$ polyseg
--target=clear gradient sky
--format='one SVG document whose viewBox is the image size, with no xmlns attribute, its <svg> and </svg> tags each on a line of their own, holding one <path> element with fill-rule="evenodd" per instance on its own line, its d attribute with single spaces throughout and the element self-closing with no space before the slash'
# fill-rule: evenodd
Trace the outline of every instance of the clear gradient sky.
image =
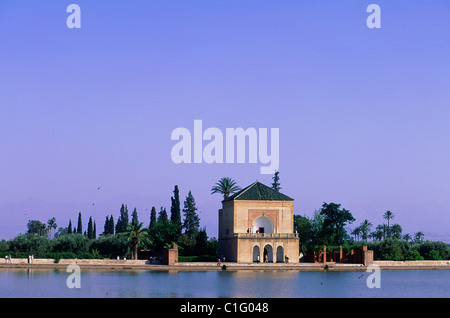
<svg viewBox="0 0 450 318">
<path fill-rule="evenodd" d="M 170 198 L 175 184 L 179 185 L 182 200 L 192 191 L 199 209 L 202 226 L 206 226 L 209 236 L 217 236 L 217 211 L 222 197 L 210 194 L 211 187 L 220 177 L 231 176 L 243 187 L 257 180 L 270 186 L 272 175 L 260 175 L 260 164 L 174 164 L 170 157 L 172 147 L 171 132 L 179 126 L 193 130 L 194 119 L 202 120 L 204 128 L 279 128 L 281 191 L 295 199 L 295 214 L 311 216 L 325 202 L 339 202 L 357 218 L 351 229 L 367 218 L 375 226 L 383 222 L 382 215 L 386 210 L 392 211 L 404 234 L 422 231 L 428 239 L 450 240 L 450 0 L 397 1 L 179 0 L 114 1 L 50 0 L 40 1 L 0 0 L 0 238 L 10 238 L 25 230 L 28 219 L 46 220 L 55 215 L 58 226 L 67 226 L 70 217 L 73 223 L 81 210 L 85 225 L 90 215 L 96 220 L 98 233 L 102 232 L 105 216 L 113 214 L 117 220 L 121 203 L 137 209 L 140 220 L 148 225 L 150 206 L 170 208 Z M 366 7 L 373 2 L 381 7 L 381 29 L 368 29 Z M 68 29 L 66 8 L 72 2 L 81 7 L 81 29 Z"/>
</svg>

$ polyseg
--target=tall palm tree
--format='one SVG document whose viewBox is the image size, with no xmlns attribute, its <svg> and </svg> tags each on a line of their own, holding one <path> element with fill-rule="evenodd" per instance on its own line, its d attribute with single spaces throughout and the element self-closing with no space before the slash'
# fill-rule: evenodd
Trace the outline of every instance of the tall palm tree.
<svg viewBox="0 0 450 318">
<path fill-rule="evenodd" d="M 128 224 L 128 231 L 126 232 L 131 249 L 132 255 L 132 259 L 137 260 L 138 252 L 138 248 L 140 240 L 145 239 L 146 239 L 147 232 L 147 228 L 143 228 L 143 222 L 133 222 Z"/>
<path fill-rule="evenodd" d="M 241 189 L 234 180 L 228 177 L 223 177 L 213 186 L 211 190 L 211 194 L 218 193 L 224 194 L 223 195 L 225 200 L 230 194 L 231 194 L 240 190 L 242 190 Z"/>
<path fill-rule="evenodd" d="M 383 215 L 383 219 L 387 220 L 388 224 L 387 231 L 387 237 L 390 237 L 390 233 L 389 232 L 390 228 L 389 225 L 389 221 L 392 219 L 394 219 L 394 214 L 390 211 L 386 211 Z"/>
<path fill-rule="evenodd" d="M 360 225 L 361 232 L 362 238 L 365 241 L 367 241 L 368 235 L 370 231 L 370 229 L 372 225 L 366 218 Z"/>
</svg>

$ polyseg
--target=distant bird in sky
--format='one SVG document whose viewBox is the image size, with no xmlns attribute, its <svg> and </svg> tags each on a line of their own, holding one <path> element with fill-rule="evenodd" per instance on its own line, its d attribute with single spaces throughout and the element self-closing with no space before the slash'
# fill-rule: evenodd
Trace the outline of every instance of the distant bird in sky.
<svg viewBox="0 0 450 318">
<path fill-rule="evenodd" d="M 96 189 L 99 190 L 100 190 L 101 186 L 100 186 Z"/>
</svg>

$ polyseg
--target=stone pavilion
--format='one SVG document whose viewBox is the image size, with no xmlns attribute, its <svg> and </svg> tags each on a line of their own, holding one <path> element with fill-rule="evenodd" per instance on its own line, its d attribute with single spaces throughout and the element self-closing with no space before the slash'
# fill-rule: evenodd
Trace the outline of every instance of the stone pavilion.
<svg viewBox="0 0 450 318">
<path fill-rule="evenodd" d="M 271 263 L 280 262 L 299 263 L 299 236 L 294 232 L 293 199 L 259 182 L 255 182 L 232 195 L 222 201 L 222 207 L 219 211 L 219 230 L 218 234 L 219 256 L 227 261 L 242 263 L 267 262 Z"/>
</svg>

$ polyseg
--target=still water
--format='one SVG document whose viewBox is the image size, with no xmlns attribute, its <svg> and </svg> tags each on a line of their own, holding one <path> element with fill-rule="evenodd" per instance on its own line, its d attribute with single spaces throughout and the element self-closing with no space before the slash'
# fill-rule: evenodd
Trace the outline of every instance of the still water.
<svg viewBox="0 0 450 318">
<path fill-rule="evenodd" d="M 355 271 L 337 272 L 260 271 L 182 271 L 178 272 L 156 271 L 112 271 L 82 270 L 80 274 L 80 288 L 68 288 L 66 282 L 71 274 L 64 270 L 24 269 L 1 269 L 0 274 L 0 297 L 59 297 L 142 298 L 226 298 L 230 297 L 267 298 L 275 298 L 342 297 L 346 298 L 367 297 L 450 297 L 450 270 L 436 270 L 380 271 L 380 288 L 369 288 L 366 282 L 372 273 Z"/>
</svg>

